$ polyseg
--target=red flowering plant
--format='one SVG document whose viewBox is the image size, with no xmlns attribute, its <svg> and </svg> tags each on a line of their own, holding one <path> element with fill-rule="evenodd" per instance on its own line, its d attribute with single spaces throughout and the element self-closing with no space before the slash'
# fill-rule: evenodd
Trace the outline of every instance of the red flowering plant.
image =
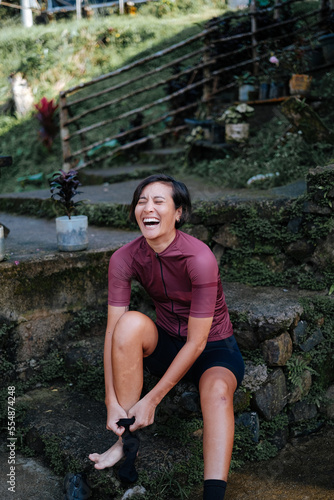
<svg viewBox="0 0 334 500">
<path fill-rule="evenodd" d="M 53 99 L 49 100 L 45 97 L 43 97 L 38 104 L 34 105 L 38 112 L 36 116 L 41 126 L 39 131 L 39 135 L 42 142 L 50 152 L 55 137 L 57 134 L 59 129 L 58 124 L 55 123 L 54 119 L 54 115 L 58 105 L 55 104 Z"/>
</svg>

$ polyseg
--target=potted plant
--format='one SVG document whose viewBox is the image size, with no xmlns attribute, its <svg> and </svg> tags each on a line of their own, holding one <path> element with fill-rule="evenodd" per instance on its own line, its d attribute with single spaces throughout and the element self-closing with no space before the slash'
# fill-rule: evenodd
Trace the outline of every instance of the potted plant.
<svg viewBox="0 0 334 500">
<path fill-rule="evenodd" d="M 4 260 L 5 256 L 5 244 L 4 240 L 5 236 L 4 232 L 4 228 L 0 223 L 0 261 Z"/>
<path fill-rule="evenodd" d="M 87 231 L 88 225 L 88 218 L 84 215 L 73 215 L 76 208 L 83 203 L 80 201 L 74 202 L 73 198 L 77 195 L 82 193 L 76 190 L 81 184 L 77 177 L 77 171 L 73 170 L 66 172 L 61 170 L 58 172 L 54 173 L 50 180 L 50 185 L 51 197 L 55 202 L 57 206 L 60 206 L 65 215 L 56 218 L 56 228 L 58 249 L 61 251 L 78 251 L 86 249 L 88 245 L 88 235 Z"/>
<path fill-rule="evenodd" d="M 308 68 L 308 60 L 305 47 L 301 46 L 299 41 L 296 44 L 285 49 L 277 59 L 279 60 L 278 65 L 285 71 L 287 76 L 289 79 L 289 89 L 291 95 L 308 95 L 311 86 L 312 76 L 307 74 Z M 272 58 L 276 58 L 274 55 Z"/>
<path fill-rule="evenodd" d="M 332 64 L 334 61 L 334 33 L 328 33 L 319 37 L 319 42 L 322 48 L 322 51 L 324 59 L 327 64 Z"/>
<path fill-rule="evenodd" d="M 218 118 L 216 120 L 218 124 L 225 123 L 225 137 L 227 142 L 236 142 L 241 143 L 247 141 L 249 134 L 249 125 L 248 120 L 254 113 L 254 108 L 250 106 L 245 103 L 241 103 L 243 104 L 234 105 L 225 110 L 223 114 Z"/>
<path fill-rule="evenodd" d="M 240 75 L 234 77 L 237 83 L 238 87 L 238 95 L 239 101 L 247 101 L 255 98 L 256 87 L 255 89 L 256 78 L 249 72 L 245 72 Z"/>
</svg>

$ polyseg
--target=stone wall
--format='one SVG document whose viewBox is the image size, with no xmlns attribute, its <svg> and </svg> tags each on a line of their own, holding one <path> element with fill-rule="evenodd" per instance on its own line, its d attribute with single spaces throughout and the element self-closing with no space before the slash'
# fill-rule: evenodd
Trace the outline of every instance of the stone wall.
<svg viewBox="0 0 334 500">
<path fill-rule="evenodd" d="M 256 203 L 238 203 L 233 200 L 197 205 L 187 231 L 206 242 L 211 246 L 221 267 L 223 278 L 237 277 L 240 284 L 225 282 L 224 287 L 227 302 L 233 321 L 235 334 L 246 361 L 246 374 L 242 386 L 235 395 L 235 410 L 238 415 L 237 422 L 250 428 L 255 441 L 259 441 L 260 421 L 275 421 L 279 416 L 286 415 L 274 434 L 273 443 L 280 448 L 285 444 L 289 436 L 296 435 L 318 429 L 326 418 L 333 418 L 334 339 L 330 332 L 334 328 L 332 291 L 334 286 L 334 234 L 333 230 L 334 200 L 334 165 L 311 169 L 307 177 L 307 193 L 292 201 L 272 201 L 260 200 Z M 278 285 L 274 288 L 244 285 L 249 283 Z M 317 304 L 319 299 L 322 305 L 317 311 Z M 248 272 L 253 264 L 253 274 Z"/>
<path fill-rule="evenodd" d="M 225 199 L 221 201 L 196 203 L 190 225 L 185 229 L 191 234 L 208 243 L 212 248 L 221 266 L 224 280 L 239 281 L 255 285 L 280 285 L 288 283 L 303 288 L 318 290 L 329 289 L 334 281 L 334 234 L 333 230 L 334 198 L 334 164 L 324 167 L 318 167 L 309 171 L 307 178 L 307 193 L 292 200 L 282 197 L 269 201 L 264 197 L 256 202 L 237 199 Z"/>
<path fill-rule="evenodd" d="M 334 307 L 330 288 L 334 283 L 333 254 L 333 237 L 334 166 L 309 171 L 307 194 L 296 199 L 259 200 L 254 202 L 231 200 L 197 203 L 191 221 L 186 230 L 209 244 L 212 248 L 221 267 L 225 294 L 237 339 L 246 361 L 246 374 L 242 386 L 235 395 L 235 410 L 238 417 L 237 422 L 250 428 L 255 442 L 259 442 L 261 422 L 273 422 L 275 429 L 272 438 L 276 447 L 283 447 L 289 435 L 316 429 L 327 418 L 333 418 L 333 376 L 334 370 L 333 355 Z M 4 371 L 4 382 L 15 375 L 26 382 L 40 367 L 40 360 L 47 359 L 55 348 L 63 352 L 68 367 L 74 369 L 78 360 L 90 359 L 81 365 L 88 370 L 92 359 L 102 359 L 102 339 L 105 327 L 100 325 L 96 346 L 91 341 L 91 326 L 82 339 L 79 332 L 71 338 L 68 326 L 77 312 L 85 308 L 95 310 L 106 305 L 107 281 L 106 270 L 112 250 L 97 252 L 86 252 L 65 256 L 60 254 L 33 261 L 21 261 L 19 266 L 4 261 L 0 278 L 0 304 L 2 331 L 1 343 L 7 352 L 2 358 L 11 368 Z M 183 408 L 185 412 L 196 413 L 199 409 L 194 389 L 182 385 L 165 400 L 164 405 Z M 137 289 L 133 297 L 133 307 L 151 312 L 142 290 Z M 283 415 L 279 425 L 276 421 Z"/>
<path fill-rule="evenodd" d="M 10 331 L 10 336 L 3 333 L 1 341 L 4 353 L 7 352 L 6 361 L 10 362 L 16 373 L 24 380 L 30 375 L 33 367 L 37 365 L 39 360 L 45 358 L 50 351 L 51 345 L 67 343 L 66 327 L 75 312 L 84 308 L 104 306 L 106 311 L 107 289 L 107 278 L 106 269 L 112 252 L 103 251 L 101 252 L 86 252 L 68 254 L 60 253 L 33 259 L 21 259 L 18 266 L 13 261 L 2 262 L 0 277 L 0 327 L 2 332 Z M 7 370 L 4 376 L 8 377 L 13 376 L 12 370 Z M 105 333 L 102 328 L 101 334 Z"/>
</svg>

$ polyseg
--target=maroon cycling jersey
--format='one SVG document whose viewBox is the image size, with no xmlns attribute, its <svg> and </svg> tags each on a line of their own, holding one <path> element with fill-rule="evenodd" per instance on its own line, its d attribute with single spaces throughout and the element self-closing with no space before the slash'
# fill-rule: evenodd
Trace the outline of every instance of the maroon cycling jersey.
<svg viewBox="0 0 334 500">
<path fill-rule="evenodd" d="M 176 229 L 176 236 L 172 243 L 162 252 L 158 254 L 149 246 L 143 235 L 119 249 L 111 257 L 109 267 L 109 281 L 108 304 L 114 306 L 128 306 L 130 302 L 131 288 L 131 279 L 137 280 L 144 288 L 153 300 L 157 316 L 157 324 L 174 336 L 187 337 L 188 317 L 201 318 L 214 317 L 207 341 L 214 341 L 223 339 L 232 335 L 233 331 L 223 291 L 216 259 L 209 247 L 201 241 Z"/>
</svg>

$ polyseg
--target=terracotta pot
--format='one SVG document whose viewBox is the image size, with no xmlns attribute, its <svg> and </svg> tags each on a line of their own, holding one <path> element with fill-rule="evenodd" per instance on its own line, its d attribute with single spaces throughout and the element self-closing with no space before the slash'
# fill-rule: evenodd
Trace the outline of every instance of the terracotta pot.
<svg viewBox="0 0 334 500">
<path fill-rule="evenodd" d="M 237 124 L 226 124 L 225 129 L 225 136 L 226 142 L 234 142 L 241 143 L 246 142 L 249 136 L 249 124 L 247 123 L 239 123 Z"/>
<path fill-rule="evenodd" d="M 289 87 L 291 96 L 292 95 L 306 95 L 309 93 L 311 85 L 312 77 L 308 75 L 303 74 L 299 75 L 300 74 L 293 74 L 289 82 Z"/>
</svg>

